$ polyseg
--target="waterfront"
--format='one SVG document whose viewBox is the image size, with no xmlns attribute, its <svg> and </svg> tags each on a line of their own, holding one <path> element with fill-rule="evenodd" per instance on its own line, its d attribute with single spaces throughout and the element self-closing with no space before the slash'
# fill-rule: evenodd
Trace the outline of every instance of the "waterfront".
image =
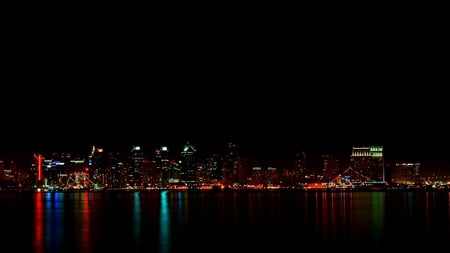
<svg viewBox="0 0 450 253">
<path fill-rule="evenodd" d="M 309 249 L 345 249 L 350 250 L 415 249 L 420 246 L 430 249 L 442 247 L 450 238 L 450 193 L 446 191 L 383 191 L 361 192 L 344 191 L 336 192 L 306 191 L 164 191 L 70 192 L 0 192 L 0 206 L 3 215 L 0 235 L 2 247 L 28 252 L 158 252 L 162 253 L 186 251 L 190 252 L 233 251 L 272 252 L 291 251 L 298 252 Z"/>
</svg>

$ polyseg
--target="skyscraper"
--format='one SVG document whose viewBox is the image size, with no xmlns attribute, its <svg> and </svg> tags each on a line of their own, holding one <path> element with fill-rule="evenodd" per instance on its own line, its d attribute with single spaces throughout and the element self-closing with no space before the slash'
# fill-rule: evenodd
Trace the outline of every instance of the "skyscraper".
<svg viewBox="0 0 450 253">
<path fill-rule="evenodd" d="M 328 182 L 332 181 L 338 174 L 339 168 L 339 160 L 334 158 L 333 156 L 327 154 L 323 154 L 325 155 L 322 155 L 323 163 L 323 171 L 322 175 L 323 177 L 323 181 Z"/>
<path fill-rule="evenodd" d="M 158 183 L 160 187 L 166 187 L 170 178 L 173 178 L 173 175 L 170 174 L 170 165 L 169 154 L 169 150 L 167 146 L 162 146 L 162 147 L 156 150 L 156 167 L 158 175 Z"/>
<path fill-rule="evenodd" d="M 131 151 L 131 152 L 128 169 L 128 182 L 130 186 L 138 187 L 142 186 L 142 169 L 143 165 L 144 157 L 143 151 L 142 151 L 140 146 L 134 146 Z"/>
<path fill-rule="evenodd" d="M 229 142 L 225 150 L 223 165 L 223 169 L 224 177 L 225 184 L 241 183 L 244 181 L 243 176 L 240 170 L 240 161 L 239 156 L 237 150 L 237 146 L 234 142 Z"/>
<path fill-rule="evenodd" d="M 420 183 L 420 175 L 419 173 L 421 165 L 420 163 L 396 163 L 395 165 L 394 176 L 393 178 L 395 183 L 397 183 L 412 186 Z"/>
<path fill-rule="evenodd" d="M 181 163 L 180 163 L 182 170 L 182 180 L 189 186 L 191 186 L 195 184 L 197 180 L 196 168 L 195 159 L 196 150 L 188 141 L 183 147 L 183 148 L 181 152 Z"/>
<path fill-rule="evenodd" d="M 359 147 L 353 147 L 350 161 L 350 165 L 353 170 L 357 172 L 361 176 L 361 180 L 366 181 L 376 181 L 385 182 L 384 167 L 383 146 L 361 146 Z"/>
</svg>

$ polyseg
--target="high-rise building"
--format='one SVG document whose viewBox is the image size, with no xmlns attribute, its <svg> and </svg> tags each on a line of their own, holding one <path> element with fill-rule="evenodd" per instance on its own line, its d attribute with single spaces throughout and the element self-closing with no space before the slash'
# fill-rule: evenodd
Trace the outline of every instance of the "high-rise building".
<svg viewBox="0 0 450 253">
<path fill-rule="evenodd" d="M 133 149 L 132 147 L 128 166 L 128 180 L 127 180 L 129 185 L 134 187 L 138 187 L 142 186 L 142 169 L 143 165 L 144 157 L 143 151 L 142 151 L 140 146 L 133 146 Z"/>
<path fill-rule="evenodd" d="M 329 182 L 333 180 L 338 174 L 339 170 L 339 160 L 334 158 L 333 156 L 324 154 L 323 156 L 322 154 L 323 162 L 323 174 L 322 174 L 324 183 L 325 182 Z"/>
<path fill-rule="evenodd" d="M 218 154 L 214 154 L 212 155 L 206 159 L 206 163 L 205 167 L 207 180 L 208 183 L 215 182 L 221 182 L 223 178 L 222 167 L 222 162 L 221 158 Z"/>
<path fill-rule="evenodd" d="M 104 175 L 106 174 L 107 168 L 106 170 L 107 162 L 107 155 L 104 151 L 103 148 L 93 145 L 92 148 L 91 152 L 88 158 L 89 178 L 96 184 L 104 184 L 105 180 Z"/>
<path fill-rule="evenodd" d="M 289 181 L 293 181 L 293 185 L 297 186 L 305 182 L 305 179 L 307 175 L 306 166 L 306 159 L 307 157 L 306 152 L 303 151 L 303 152 L 295 154 L 294 163 L 294 168 L 291 174 L 292 175 L 294 179 Z"/>
<path fill-rule="evenodd" d="M 406 185 L 410 185 L 419 184 L 420 182 L 420 178 L 419 173 L 421 165 L 420 163 L 396 163 L 395 166 L 393 178 L 393 182 Z"/>
<path fill-rule="evenodd" d="M 240 170 L 240 161 L 236 144 L 232 142 L 229 142 L 226 147 L 224 156 L 223 165 L 224 180 L 226 184 L 241 183 L 244 181 L 242 174 Z"/>
<path fill-rule="evenodd" d="M 156 150 L 155 160 L 157 173 L 158 175 L 158 183 L 160 187 L 163 187 L 167 185 L 169 181 L 169 179 L 174 177 L 171 172 L 170 167 L 170 163 L 169 150 L 167 146 L 162 146 L 162 147 Z"/>
<path fill-rule="evenodd" d="M 358 147 L 353 147 L 350 162 L 350 167 L 360 176 L 358 180 L 365 181 L 372 181 L 385 182 L 384 165 L 383 146 L 360 146 Z"/>
<path fill-rule="evenodd" d="M 106 178 L 107 176 L 107 180 L 106 182 L 108 187 L 117 188 L 125 187 L 126 185 L 126 181 L 124 175 L 123 177 L 124 165 L 121 155 L 118 151 L 114 153 L 110 153 L 109 156 L 107 170 L 106 174 L 107 172 Z"/>
<path fill-rule="evenodd" d="M 10 164 L 7 164 L 0 160 L 0 190 L 4 188 L 11 187 L 13 186 L 16 180 L 15 179 L 15 165 L 13 161 L 12 160 Z"/>
<path fill-rule="evenodd" d="M 44 177 L 43 167 L 43 163 L 44 157 L 40 154 L 34 154 L 34 156 L 35 164 L 34 162 L 31 168 L 32 173 L 31 173 L 34 178 L 34 186 L 35 186 L 39 187 L 43 185 Z"/>
<path fill-rule="evenodd" d="M 180 164 L 182 171 L 182 181 L 183 181 L 189 186 L 196 184 L 197 178 L 195 159 L 196 150 L 188 141 L 183 147 L 182 151 L 181 152 L 181 159 Z"/>
</svg>

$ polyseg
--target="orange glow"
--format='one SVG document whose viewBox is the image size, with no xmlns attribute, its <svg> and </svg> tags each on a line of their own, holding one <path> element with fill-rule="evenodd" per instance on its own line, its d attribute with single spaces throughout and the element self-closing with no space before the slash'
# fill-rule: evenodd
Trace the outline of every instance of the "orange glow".
<svg viewBox="0 0 450 253">
<path fill-rule="evenodd" d="M 83 248 L 82 246 L 83 252 L 87 253 L 91 251 L 89 247 L 86 246 L 91 244 L 90 243 L 91 233 L 90 235 L 91 230 L 90 223 L 91 225 L 90 215 L 89 198 L 89 194 L 90 193 L 86 192 L 82 195 L 83 206 L 83 210 L 81 214 L 82 216 L 83 225 L 82 234 L 82 238 Z"/>
<path fill-rule="evenodd" d="M 201 187 L 200 185 L 200 190 L 211 190 L 214 188 L 210 185 L 202 185 Z"/>
<path fill-rule="evenodd" d="M 325 189 L 326 187 L 326 185 L 322 183 L 310 183 L 312 184 L 308 184 L 306 187 L 305 185 L 305 189 Z"/>
</svg>

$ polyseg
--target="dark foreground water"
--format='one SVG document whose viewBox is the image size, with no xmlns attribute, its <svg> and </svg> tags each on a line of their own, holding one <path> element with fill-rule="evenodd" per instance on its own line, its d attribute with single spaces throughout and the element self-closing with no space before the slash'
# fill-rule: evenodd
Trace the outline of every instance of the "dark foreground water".
<svg viewBox="0 0 450 253">
<path fill-rule="evenodd" d="M 85 192 L 63 193 L 0 192 L 1 221 L 0 226 L 0 247 L 4 248 L 3 252 L 76 252 L 91 253 L 104 252 L 156 252 L 161 253 L 178 252 L 301 252 L 329 249 L 342 249 L 354 251 L 407 250 L 422 248 L 429 250 L 450 246 L 450 192 L 279 192 L 275 191 L 247 192 L 182 192 L 162 191 L 158 192 Z"/>
</svg>

